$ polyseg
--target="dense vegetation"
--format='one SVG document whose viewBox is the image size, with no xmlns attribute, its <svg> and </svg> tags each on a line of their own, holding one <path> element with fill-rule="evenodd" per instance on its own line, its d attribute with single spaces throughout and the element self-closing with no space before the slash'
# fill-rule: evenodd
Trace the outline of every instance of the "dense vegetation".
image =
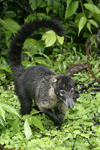
<svg viewBox="0 0 100 150">
<path fill-rule="evenodd" d="M 100 79 L 100 54 L 99 31 L 98 31 L 100 24 L 100 1 L 98 0 L 94 1 L 90 0 L 22 0 L 23 1 L 16 0 L 1 0 L 0 3 L 0 149 L 5 150 L 11 149 L 30 150 L 67 150 L 99 150 L 100 148 Z M 75 84 L 74 109 L 69 109 L 65 117 L 61 130 L 56 130 L 56 128 L 50 120 L 43 114 L 36 110 L 33 110 L 30 115 L 26 115 L 22 117 L 20 113 L 20 104 L 18 98 L 15 93 L 14 88 L 14 78 L 7 60 L 7 52 L 9 48 L 11 41 L 11 37 L 19 30 L 21 26 L 30 21 L 37 18 L 45 18 L 49 19 L 50 18 L 58 20 L 65 28 L 66 34 L 64 38 L 60 38 L 55 35 L 52 31 L 48 31 L 43 29 L 39 29 L 28 38 L 25 42 L 23 48 L 22 59 L 22 63 L 25 68 L 30 66 L 39 64 L 46 66 L 52 70 L 59 74 L 63 74 L 73 72 L 72 75 Z M 72 66 L 76 64 L 79 64 L 75 66 L 70 69 L 71 65 Z M 92 77 L 94 74 L 98 81 Z M 88 40 L 89 42 L 86 49 L 86 46 Z M 88 59 L 89 66 L 86 64 Z M 88 53 L 85 53 L 87 49 Z M 90 67 L 90 70 L 87 68 Z M 92 72 L 92 75 L 89 73 Z M 33 106 L 34 108 L 34 101 Z"/>
</svg>

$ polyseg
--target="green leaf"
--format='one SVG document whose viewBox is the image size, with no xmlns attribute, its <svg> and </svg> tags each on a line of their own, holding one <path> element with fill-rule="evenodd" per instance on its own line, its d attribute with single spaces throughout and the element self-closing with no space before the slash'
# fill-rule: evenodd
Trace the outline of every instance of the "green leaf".
<svg viewBox="0 0 100 150">
<path fill-rule="evenodd" d="M 34 62 L 40 64 L 41 65 L 45 65 L 46 66 L 47 65 L 47 61 L 44 59 L 39 57 L 39 59 L 37 56 L 35 59 L 34 57 Z"/>
<path fill-rule="evenodd" d="M 54 31 L 50 30 L 51 31 L 47 31 L 42 37 L 42 40 L 45 40 L 45 43 L 46 47 L 52 46 L 55 42 L 56 40 L 56 35 Z"/>
<path fill-rule="evenodd" d="M 41 120 L 38 120 L 40 119 L 34 116 L 31 116 L 30 118 L 30 122 L 35 126 L 39 128 L 40 130 L 44 131 L 44 128 L 42 124 Z"/>
<path fill-rule="evenodd" d="M 10 73 L 11 71 L 10 67 L 7 65 L 2 65 L 4 64 L 0 65 L 0 70 L 5 70 L 5 71 Z"/>
<path fill-rule="evenodd" d="M 19 123 L 15 120 L 12 125 L 13 129 L 13 133 L 15 134 L 19 132 L 20 131 L 19 128 Z"/>
<path fill-rule="evenodd" d="M 47 6 L 51 6 L 52 5 L 52 1 L 51 0 L 47 0 Z"/>
<path fill-rule="evenodd" d="M 98 25 L 94 20 L 90 19 L 91 20 L 88 20 L 92 25 L 98 28 L 99 26 Z"/>
<path fill-rule="evenodd" d="M 41 112 L 43 111 L 33 110 L 31 111 L 31 115 L 37 114 Z"/>
<path fill-rule="evenodd" d="M 12 33 L 16 33 L 20 28 L 20 27 L 17 22 L 12 19 L 6 19 L 4 20 L 0 19 L 0 23 L 7 29 L 11 31 Z"/>
<path fill-rule="evenodd" d="M 38 43 L 35 39 L 29 38 L 25 40 L 24 44 L 23 49 L 28 50 L 29 50 L 29 51 L 33 56 L 36 52 L 37 54 L 37 52 L 39 48 L 39 44 Z"/>
<path fill-rule="evenodd" d="M 57 35 L 58 42 L 62 45 L 64 41 L 64 37 L 65 36 L 61 37 Z"/>
<path fill-rule="evenodd" d="M 71 16 L 75 13 L 78 8 L 79 2 L 77 1 L 72 3 L 71 3 L 67 10 L 66 9 L 65 15 L 65 19 L 69 18 Z"/>
<path fill-rule="evenodd" d="M 52 7 L 46 7 L 46 10 L 47 14 L 48 14 L 51 8 Z"/>
<path fill-rule="evenodd" d="M 36 17 L 32 14 L 34 13 L 30 14 L 29 14 L 25 20 L 25 23 L 27 23 L 36 19 Z"/>
<path fill-rule="evenodd" d="M 87 21 L 87 18 L 85 16 L 81 18 L 79 22 L 79 34 L 80 32 L 83 28 L 85 25 Z"/>
<path fill-rule="evenodd" d="M 6 16 L 4 17 L 9 18 L 11 18 L 16 17 L 16 13 L 13 11 L 6 11 Z"/>
<path fill-rule="evenodd" d="M 64 5 L 62 5 L 59 9 L 59 16 L 62 18 L 63 17 L 65 12 L 64 11 Z"/>
<path fill-rule="evenodd" d="M 80 19 L 85 16 L 84 15 L 83 13 L 78 13 L 75 18 L 75 23 L 78 24 L 79 24 Z"/>
<path fill-rule="evenodd" d="M 95 14 L 100 14 L 100 11 L 98 7 L 93 4 L 89 3 L 85 3 L 84 6 L 84 7 L 92 12 L 97 13 Z"/>
<path fill-rule="evenodd" d="M 19 117 L 21 116 L 19 114 L 16 110 L 16 109 L 9 105 L 8 104 L 0 103 L 1 106 L 3 106 L 4 110 L 9 112 Z"/>
<path fill-rule="evenodd" d="M 85 137 L 85 138 L 89 139 L 89 136 L 91 135 L 82 133 L 81 132 L 81 136 Z"/>
<path fill-rule="evenodd" d="M 41 5 L 42 0 L 29 0 L 29 3 L 33 11 L 38 7 Z"/>
<path fill-rule="evenodd" d="M 66 4 L 67 2 L 67 8 L 68 8 L 70 4 L 72 1 L 73 0 L 67 0 Z"/>
<path fill-rule="evenodd" d="M 32 133 L 29 123 L 28 119 L 26 119 L 24 125 L 24 129 L 26 137 L 27 138 L 29 138 L 32 134 Z"/>
<path fill-rule="evenodd" d="M 90 22 L 89 21 L 87 24 L 87 27 L 91 33 L 92 35 L 91 26 Z"/>
<path fill-rule="evenodd" d="M 2 105 L 0 105 L 0 114 L 2 117 L 5 122 L 5 111 Z"/>
<path fill-rule="evenodd" d="M 5 126 L 5 125 L 4 121 L 1 116 L 0 114 L 0 123 L 4 128 Z"/>
<path fill-rule="evenodd" d="M 51 65 L 51 61 L 49 57 L 43 53 L 39 52 L 37 54 L 44 56 L 49 62 Z"/>
</svg>

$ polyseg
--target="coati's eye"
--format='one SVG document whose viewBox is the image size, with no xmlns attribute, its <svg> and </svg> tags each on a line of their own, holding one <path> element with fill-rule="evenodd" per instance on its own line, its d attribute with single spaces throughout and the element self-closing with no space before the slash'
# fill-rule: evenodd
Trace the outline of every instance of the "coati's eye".
<svg viewBox="0 0 100 150">
<path fill-rule="evenodd" d="M 63 96 L 64 92 L 64 90 L 60 90 L 60 96 Z"/>
<path fill-rule="evenodd" d="M 70 88 L 72 89 L 70 90 L 73 95 L 74 93 L 74 88 Z"/>
</svg>

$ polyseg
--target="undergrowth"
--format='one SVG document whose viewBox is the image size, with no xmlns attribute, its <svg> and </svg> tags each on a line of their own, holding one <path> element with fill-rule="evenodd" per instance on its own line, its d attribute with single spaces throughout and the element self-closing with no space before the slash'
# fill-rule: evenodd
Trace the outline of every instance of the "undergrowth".
<svg viewBox="0 0 100 150">
<path fill-rule="evenodd" d="M 74 104 L 74 108 L 72 109 L 68 109 L 61 130 L 57 130 L 52 121 L 50 121 L 43 113 L 41 116 L 41 113 L 35 110 L 32 111 L 30 115 L 26 115 L 22 117 L 20 114 L 20 104 L 18 98 L 15 94 L 14 89 L 14 83 L 12 82 L 8 83 L 7 87 L 3 86 L 2 87 L 2 82 L 4 82 L 4 79 L 2 78 L 0 89 L 0 140 L 0 144 L 5 147 L 3 148 L 7 148 L 12 149 L 10 148 L 25 150 L 42 150 L 40 149 L 47 150 L 57 150 L 59 149 L 64 150 L 68 149 L 69 150 L 83 150 L 100 149 L 100 107 L 99 109 L 100 103 L 100 91 L 96 92 L 95 91 L 96 88 L 100 86 L 98 82 L 96 82 L 91 86 L 90 86 L 94 79 L 90 78 L 86 83 L 85 80 L 90 76 L 87 70 L 83 70 L 83 71 L 78 73 L 73 76 L 74 81 L 78 83 L 77 86 L 77 90 L 81 90 L 81 84 L 82 84 L 86 87 L 79 96 Z M 98 65 L 99 60 L 95 62 L 95 68 L 92 69 L 97 71 Z M 58 69 L 56 68 L 58 67 L 54 64 L 57 64 L 57 59 L 53 64 L 54 66 L 52 70 Z M 59 72 L 61 72 L 59 67 Z M 64 68 L 63 64 L 62 67 Z M 100 76 L 100 74 L 97 75 Z"/>
</svg>

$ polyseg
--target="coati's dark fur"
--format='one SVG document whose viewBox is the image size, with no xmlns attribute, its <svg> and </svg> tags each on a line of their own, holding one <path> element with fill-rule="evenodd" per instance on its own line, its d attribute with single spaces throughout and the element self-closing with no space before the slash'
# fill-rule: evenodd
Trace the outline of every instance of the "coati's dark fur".
<svg viewBox="0 0 100 150">
<path fill-rule="evenodd" d="M 16 92 L 20 100 L 21 104 L 21 111 L 22 115 L 29 114 L 32 108 L 32 100 L 33 98 L 35 102 L 39 109 L 43 111 L 54 123 L 56 125 L 60 127 L 61 126 L 68 107 L 73 108 L 73 100 L 74 84 L 72 78 L 66 75 L 58 75 L 47 68 L 42 66 L 36 66 L 30 67 L 25 70 L 22 65 L 21 62 L 21 57 L 22 47 L 24 42 L 27 37 L 37 29 L 42 27 L 51 29 L 56 32 L 57 35 L 62 36 L 66 33 L 63 27 L 57 22 L 53 20 L 49 20 L 43 19 L 41 20 L 36 20 L 32 22 L 28 23 L 22 27 L 14 37 L 13 37 L 9 52 L 8 53 L 9 62 L 15 78 L 15 84 Z M 51 108 L 54 108 L 54 112 L 52 112 Z"/>
</svg>

